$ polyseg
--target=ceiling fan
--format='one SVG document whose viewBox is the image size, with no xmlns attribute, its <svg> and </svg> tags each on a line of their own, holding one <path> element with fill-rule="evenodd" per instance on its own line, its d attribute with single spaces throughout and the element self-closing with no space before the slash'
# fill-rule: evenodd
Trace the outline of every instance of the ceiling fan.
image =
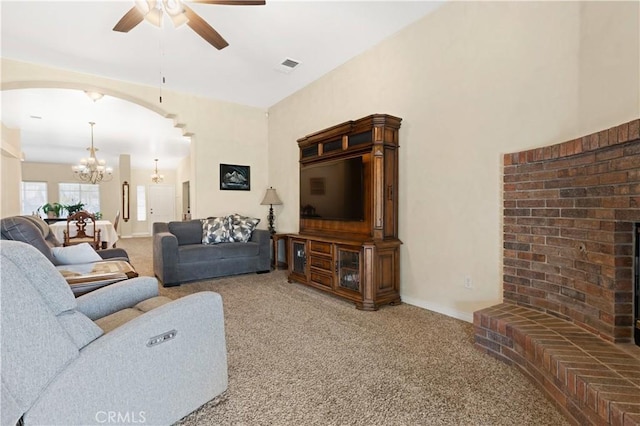
<svg viewBox="0 0 640 426">
<path fill-rule="evenodd" d="M 185 23 L 206 41 L 219 50 L 228 46 L 228 42 L 202 18 L 180 0 L 136 0 L 134 5 L 118 22 L 112 30 L 127 33 L 145 19 L 160 28 L 163 15 L 163 8 L 171 19 L 175 27 L 177 27 Z M 265 5 L 265 0 L 190 0 L 195 3 L 226 5 Z"/>
</svg>

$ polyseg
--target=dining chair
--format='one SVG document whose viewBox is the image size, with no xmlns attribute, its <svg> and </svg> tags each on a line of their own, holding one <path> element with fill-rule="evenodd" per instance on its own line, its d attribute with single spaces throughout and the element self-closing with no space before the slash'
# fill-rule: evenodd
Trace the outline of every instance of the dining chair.
<svg viewBox="0 0 640 426">
<path fill-rule="evenodd" d="M 64 232 L 64 238 L 63 245 L 68 246 L 83 243 L 89 243 L 95 250 L 99 250 L 101 248 L 100 229 L 97 228 L 95 216 L 87 211 L 81 210 L 67 217 L 67 228 Z M 71 230 L 75 226 L 76 234 L 71 237 Z M 93 228 L 93 231 L 87 228 L 88 225 Z"/>
</svg>

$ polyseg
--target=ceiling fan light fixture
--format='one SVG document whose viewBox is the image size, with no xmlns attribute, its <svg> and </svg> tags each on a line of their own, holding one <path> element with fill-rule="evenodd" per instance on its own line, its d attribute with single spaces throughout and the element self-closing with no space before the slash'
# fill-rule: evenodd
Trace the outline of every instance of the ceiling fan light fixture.
<svg viewBox="0 0 640 426">
<path fill-rule="evenodd" d="M 163 18 L 162 10 L 157 8 L 154 8 L 148 12 L 143 18 L 152 24 L 157 27 L 161 27 L 162 25 L 162 16 Z"/>
<path fill-rule="evenodd" d="M 150 1 L 141 0 L 137 0 L 134 2 L 135 6 L 142 15 L 145 15 L 149 13 L 152 8 L 151 3 Z M 155 7 L 155 3 L 154 6 L 152 7 Z"/>
<path fill-rule="evenodd" d="M 162 0 L 163 5 L 166 12 L 171 16 L 179 15 L 180 14 L 184 13 L 184 8 L 180 0 Z"/>
<path fill-rule="evenodd" d="M 135 6 L 130 9 L 118 22 L 114 27 L 112 31 L 122 32 L 126 33 L 145 20 L 158 27 L 162 27 L 163 11 L 165 11 L 173 21 L 173 25 L 177 28 L 186 23 L 194 31 L 208 43 L 212 45 L 216 49 L 220 50 L 228 46 L 228 42 L 212 27 L 201 17 L 195 12 L 183 4 L 183 0 L 134 0 Z M 204 4 L 231 5 L 266 5 L 266 0 L 191 0 Z"/>
<path fill-rule="evenodd" d="M 173 15 L 169 14 L 175 28 L 178 28 L 187 23 L 189 20 L 185 14 L 183 13 L 179 13 L 181 14 Z"/>
</svg>

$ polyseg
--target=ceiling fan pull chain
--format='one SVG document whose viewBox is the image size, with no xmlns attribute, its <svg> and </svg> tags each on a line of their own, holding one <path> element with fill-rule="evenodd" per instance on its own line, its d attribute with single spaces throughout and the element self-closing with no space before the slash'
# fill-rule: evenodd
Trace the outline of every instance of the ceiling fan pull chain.
<svg viewBox="0 0 640 426">
<path fill-rule="evenodd" d="M 165 78 L 163 74 L 163 63 L 164 53 L 162 45 L 162 34 L 161 32 L 159 39 L 159 48 L 160 56 L 159 60 L 160 64 L 160 72 L 159 72 L 161 79 L 161 81 L 159 89 L 159 103 L 162 104 L 162 88 L 165 82 Z"/>
</svg>

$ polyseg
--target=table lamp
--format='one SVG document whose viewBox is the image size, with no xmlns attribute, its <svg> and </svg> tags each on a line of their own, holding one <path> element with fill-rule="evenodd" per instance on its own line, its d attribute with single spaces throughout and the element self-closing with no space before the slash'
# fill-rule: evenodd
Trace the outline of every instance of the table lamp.
<svg viewBox="0 0 640 426">
<path fill-rule="evenodd" d="M 271 234 L 275 233 L 274 223 L 275 217 L 273 210 L 273 205 L 282 205 L 283 203 L 279 198 L 274 188 L 270 187 L 270 188 L 266 190 L 266 194 L 261 203 L 261 205 L 269 205 L 270 207 L 268 217 L 267 216 L 269 227 L 268 225 L 268 229 Z"/>
</svg>

